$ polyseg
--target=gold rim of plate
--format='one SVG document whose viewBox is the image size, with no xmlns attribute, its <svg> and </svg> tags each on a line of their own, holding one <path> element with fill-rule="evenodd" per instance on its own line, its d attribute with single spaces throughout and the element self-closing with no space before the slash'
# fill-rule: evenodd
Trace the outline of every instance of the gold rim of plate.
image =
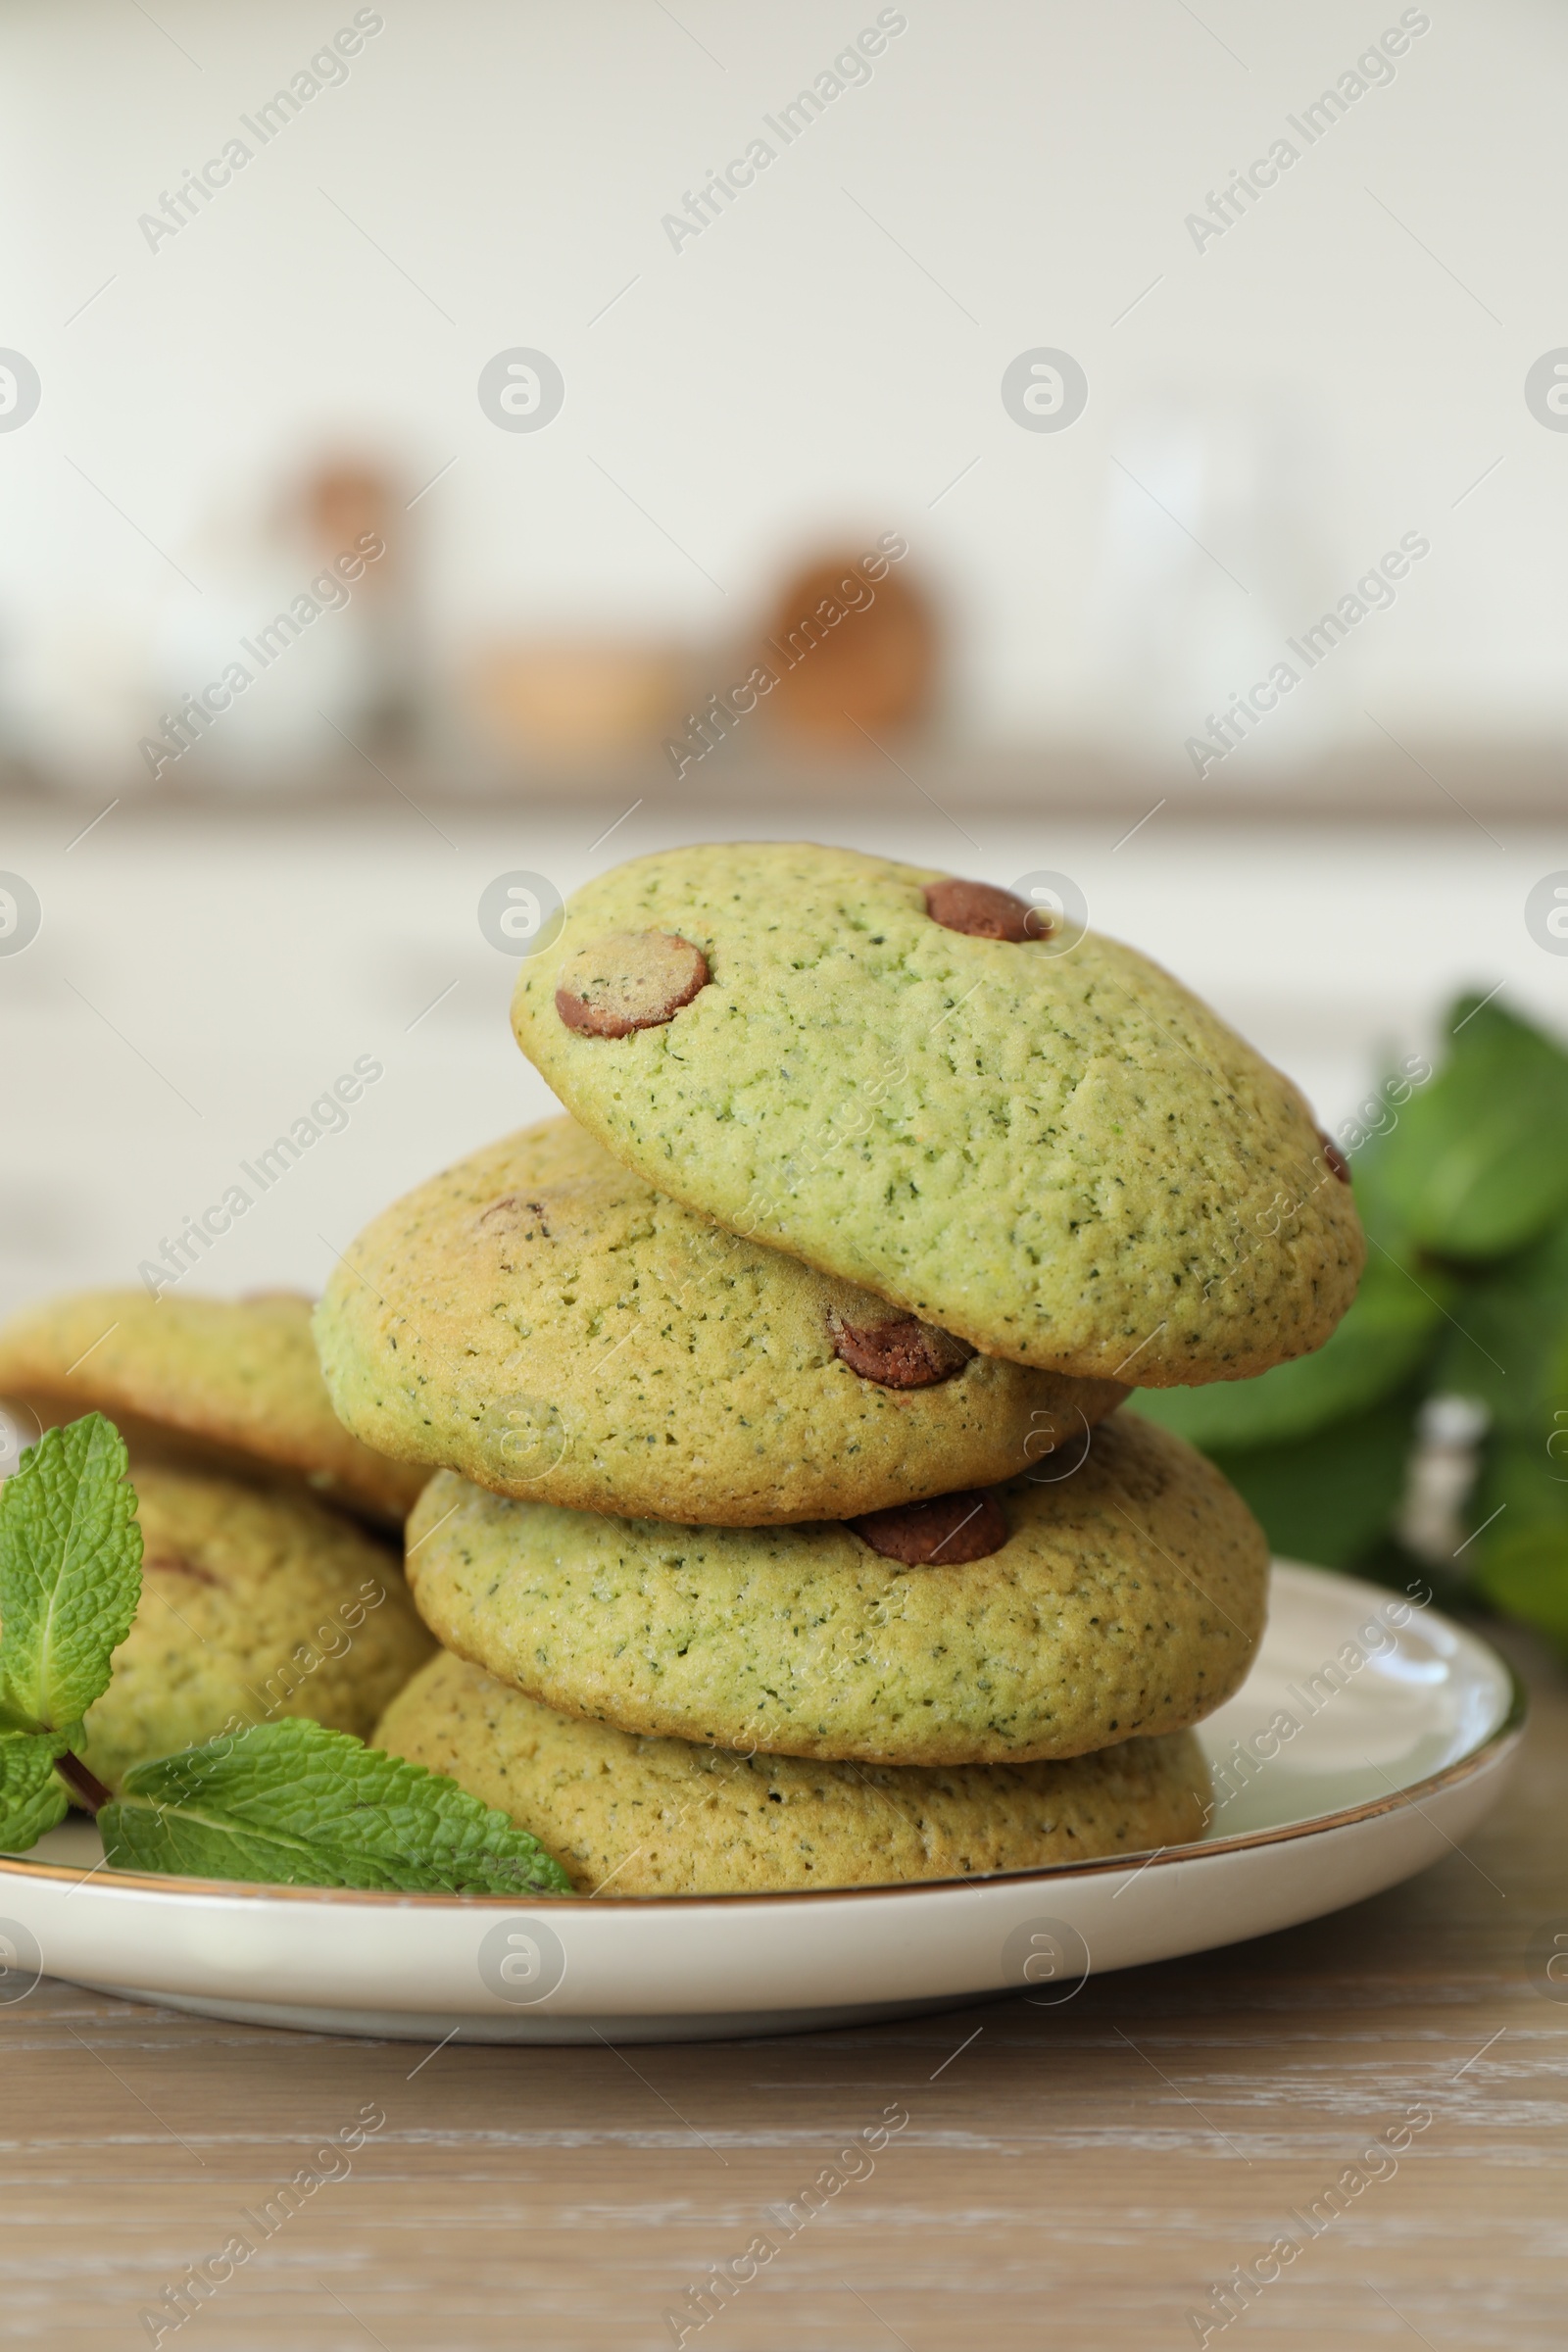
<svg viewBox="0 0 1568 2352">
<path fill-rule="evenodd" d="M 1405 1809 L 1420 1809 L 1423 1801 L 1478 1774 L 1520 1742 L 1529 1713 L 1528 1691 L 1516 1670 L 1492 1644 L 1466 1628 L 1467 1635 L 1485 1648 L 1507 1677 L 1510 1703 L 1500 1723 L 1470 1750 L 1438 1772 L 1383 1795 L 1294 1823 L 1130 1854 L 1106 1856 L 970 1876 L 825 1888 L 654 1896 L 554 1896 L 542 1892 L 494 1895 L 291 1886 L 273 1884 L 124 1872 L 101 1880 L 94 1891 L 118 1896 L 153 1894 L 236 1900 L 350 1904 L 360 1906 L 515 1910 L 533 1903 L 646 1912 L 651 1906 L 810 1904 L 897 1898 L 996 1884 L 1013 1885 L 1168 1867 L 1324 1835 Z M 21 1877 L 81 1886 L 93 1874 L 68 1866 L 0 1855 L 0 1880 Z"/>
</svg>

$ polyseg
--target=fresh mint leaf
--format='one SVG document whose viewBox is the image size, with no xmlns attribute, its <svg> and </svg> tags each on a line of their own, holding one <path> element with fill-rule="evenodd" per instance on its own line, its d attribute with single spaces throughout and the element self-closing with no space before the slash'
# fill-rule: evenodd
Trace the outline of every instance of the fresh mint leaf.
<svg viewBox="0 0 1568 2352">
<path fill-rule="evenodd" d="M 1453 1302 L 1454 1321 L 1433 1370 L 1433 1391 L 1476 1397 L 1487 1406 L 1494 1427 L 1544 1442 L 1556 1426 L 1552 1415 L 1560 1408 L 1568 1421 L 1568 1223 L 1563 1223 L 1527 1250 L 1475 1277 Z M 1568 1450 L 1566 1436 L 1557 1450 Z M 1568 1473 L 1568 1461 L 1555 1466 Z"/>
<path fill-rule="evenodd" d="M 97 1816 L 109 1860 L 116 1868 L 304 1886 L 526 1895 L 570 1893 L 570 1880 L 534 1838 L 447 1779 L 306 1719 L 282 1719 L 176 1755 L 132 1767 L 118 1797 Z"/>
<path fill-rule="evenodd" d="M 1206 1450 L 1271 1445 L 1300 1438 L 1382 1402 L 1410 1379 L 1446 1326 L 1442 1302 L 1446 1286 L 1443 1276 L 1425 1271 L 1418 1281 L 1375 1248 L 1370 1253 L 1358 1296 L 1327 1342 L 1313 1353 L 1277 1366 L 1250 1380 L 1139 1392 L 1132 1408 Z"/>
<path fill-rule="evenodd" d="M 69 1808 L 69 1795 L 54 1770 L 60 1743 L 50 1736 L 0 1732 L 0 1852 L 23 1853 L 63 1820 Z"/>
<path fill-rule="evenodd" d="M 1554 1526 L 1546 1520 L 1517 1524 L 1510 1530 L 1500 1521 L 1498 1534 L 1490 1540 L 1476 1584 L 1483 1597 L 1501 1612 L 1535 1627 L 1568 1655 L 1568 1520 Z"/>
<path fill-rule="evenodd" d="M 1445 1067 L 1403 1106 L 1398 1126 L 1380 1144 L 1379 1186 L 1418 1245 L 1442 1257 L 1480 1261 L 1520 1248 L 1540 1236 L 1568 1205 L 1568 1054 L 1547 1034 L 1492 1003 L 1462 997 L 1448 1014 L 1450 1049 Z"/>
<path fill-rule="evenodd" d="M 1330 1567 L 1352 1567 L 1369 1552 L 1390 1523 L 1402 1497 L 1414 1437 L 1414 1397 L 1406 1395 L 1294 1441 L 1243 1449 L 1214 1449 L 1212 1458 L 1262 1523 L 1275 1552 L 1284 1556 Z"/>
<path fill-rule="evenodd" d="M 60 1733 L 70 1738 L 110 1682 L 112 1654 L 129 1631 L 140 1594 L 141 1541 L 134 1493 L 125 1482 L 126 1450 L 114 1425 L 94 1412 L 67 1426 L 47 1431 L 0 1491 L 0 1730 Z"/>
<path fill-rule="evenodd" d="M 1539 1432 L 1524 1437 L 1494 1429 L 1483 1446 L 1481 1474 L 1465 1514 L 1478 1533 L 1475 1549 L 1466 1556 L 1471 1567 L 1499 1540 L 1523 1526 L 1556 1529 L 1568 1577 L 1568 1442 L 1555 1430 L 1548 1438 Z M 1484 1536 L 1478 1531 L 1494 1519 L 1494 1528 Z"/>
</svg>

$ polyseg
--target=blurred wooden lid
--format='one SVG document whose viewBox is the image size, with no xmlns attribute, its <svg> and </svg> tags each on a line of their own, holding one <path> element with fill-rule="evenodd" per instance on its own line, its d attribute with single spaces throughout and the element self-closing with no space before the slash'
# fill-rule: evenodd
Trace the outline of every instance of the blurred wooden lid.
<svg viewBox="0 0 1568 2352">
<path fill-rule="evenodd" d="M 863 743 L 861 731 L 902 730 L 925 718 L 935 697 L 939 660 L 939 629 L 930 602 L 917 583 L 890 564 L 879 580 L 867 576 L 864 556 L 845 554 L 816 560 L 789 579 L 778 599 L 762 655 L 778 679 L 767 703 L 772 718 L 798 735 L 835 744 Z"/>
</svg>

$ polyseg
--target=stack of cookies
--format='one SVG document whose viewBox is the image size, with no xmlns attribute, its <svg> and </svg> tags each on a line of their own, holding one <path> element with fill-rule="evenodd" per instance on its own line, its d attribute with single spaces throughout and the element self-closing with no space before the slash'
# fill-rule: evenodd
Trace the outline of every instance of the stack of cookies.
<svg viewBox="0 0 1568 2352">
<path fill-rule="evenodd" d="M 517 1040 L 572 1114 L 493 1145 L 384 1212 L 351 1248 L 317 1311 L 317 1347 L 338 1416 L 374 1453 L 436 1470 L 408 1522 L 409 1589 L 440 1647 L 381 1718 L 379 1743 L 447 1774 L 540 1837 L 586 1892 L 661 1894 L 871 1884 L 1018 1868 L 1178 1843 L 1201 1830 L 1208 1779 L 1192 1728 L 1242 1683 L 1263 1624 L 1267 1560 L 1262 1532 L 1219 1474 L 1177 1438 L 1118 1408 L 1130 1388 L 1244 1377 L 1321 1345 L 1354 1294 L 1363 1243 L 1343 1169 L 1295 1089 L 1163 971 L 1115 942 L 1065 931 L 1006 891 L 812 845 L 671 851 L 611 872 L 571 901 L 561 935 L 523 968 L 513 1013 Z"/>
<path fill-rule="evenodd" d="M 434 1645 L 412 1606 L 392 1544 L 426 1474 L 371 1453 L 335 1420 L 310 1340 L 311 1301 L 287 1293 L 235 1301 L 152 1296 L 135 1290 L 82 1292 L 25 1309 L 0 1330 L 0 1392 L 13 1442 L 26 1445 L 43 1429 L 99 1410 L 118 1425 L 129 1451 L 143 1544 L 141 1599 L 108 1690 L 88 1712 L 82 1760 L 112 1789 L 130 1766 L 248 1725 L 294 1714 L 363 1737 Z"/>
</svg>

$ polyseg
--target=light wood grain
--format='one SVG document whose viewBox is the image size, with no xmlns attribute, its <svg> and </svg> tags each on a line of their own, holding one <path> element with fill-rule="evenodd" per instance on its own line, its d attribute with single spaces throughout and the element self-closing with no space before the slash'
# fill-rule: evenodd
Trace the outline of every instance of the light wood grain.
<svg viewBox="0 0 1568 2352">
<path fill-rule="evenodd" d="M 1535 1658 L 1536 1720 L 1514 1790 L 1469 1845 L 1407 1886 L 1317 1924 L 1220 1953 L 1093 1982 L 1064 2009 L 1008 2001 L 890 2028 L 740 2044 L 537 2050 L 386 2044 L 225 2027 L 49 1984 L 1 2014 L 0 2338 L 53 2348 L 148 2344 L 139 2317 L 191 2263 L 217 2252 L 313 2153 L 369 2104 L 387 2117 L 340 2181 L 324 2183 L 166 2344 L 187 2352 L 436 2352 L 564 2346 L 631 2352 L 676 2342 L 664 2313 L 775 2222 L 828 2162 L 892 2106 L 909 2121 L 687 2344 L 708 2352 L 1009 2352 L 1191 2346 L 1213 2280 L 1262 2252 L 1378 2132 L 1417 2106 L 1432 2123 L 1212 2345 L 1558 2352 L 1568 2281 L 1568 2011 L 1532 1988 L 1526 1953 L 1533 1930 L 1568 1918 L 1568 1854 L 1562 1837 L 1568 1712 L 1561 1677 Z"/>
</svg>

